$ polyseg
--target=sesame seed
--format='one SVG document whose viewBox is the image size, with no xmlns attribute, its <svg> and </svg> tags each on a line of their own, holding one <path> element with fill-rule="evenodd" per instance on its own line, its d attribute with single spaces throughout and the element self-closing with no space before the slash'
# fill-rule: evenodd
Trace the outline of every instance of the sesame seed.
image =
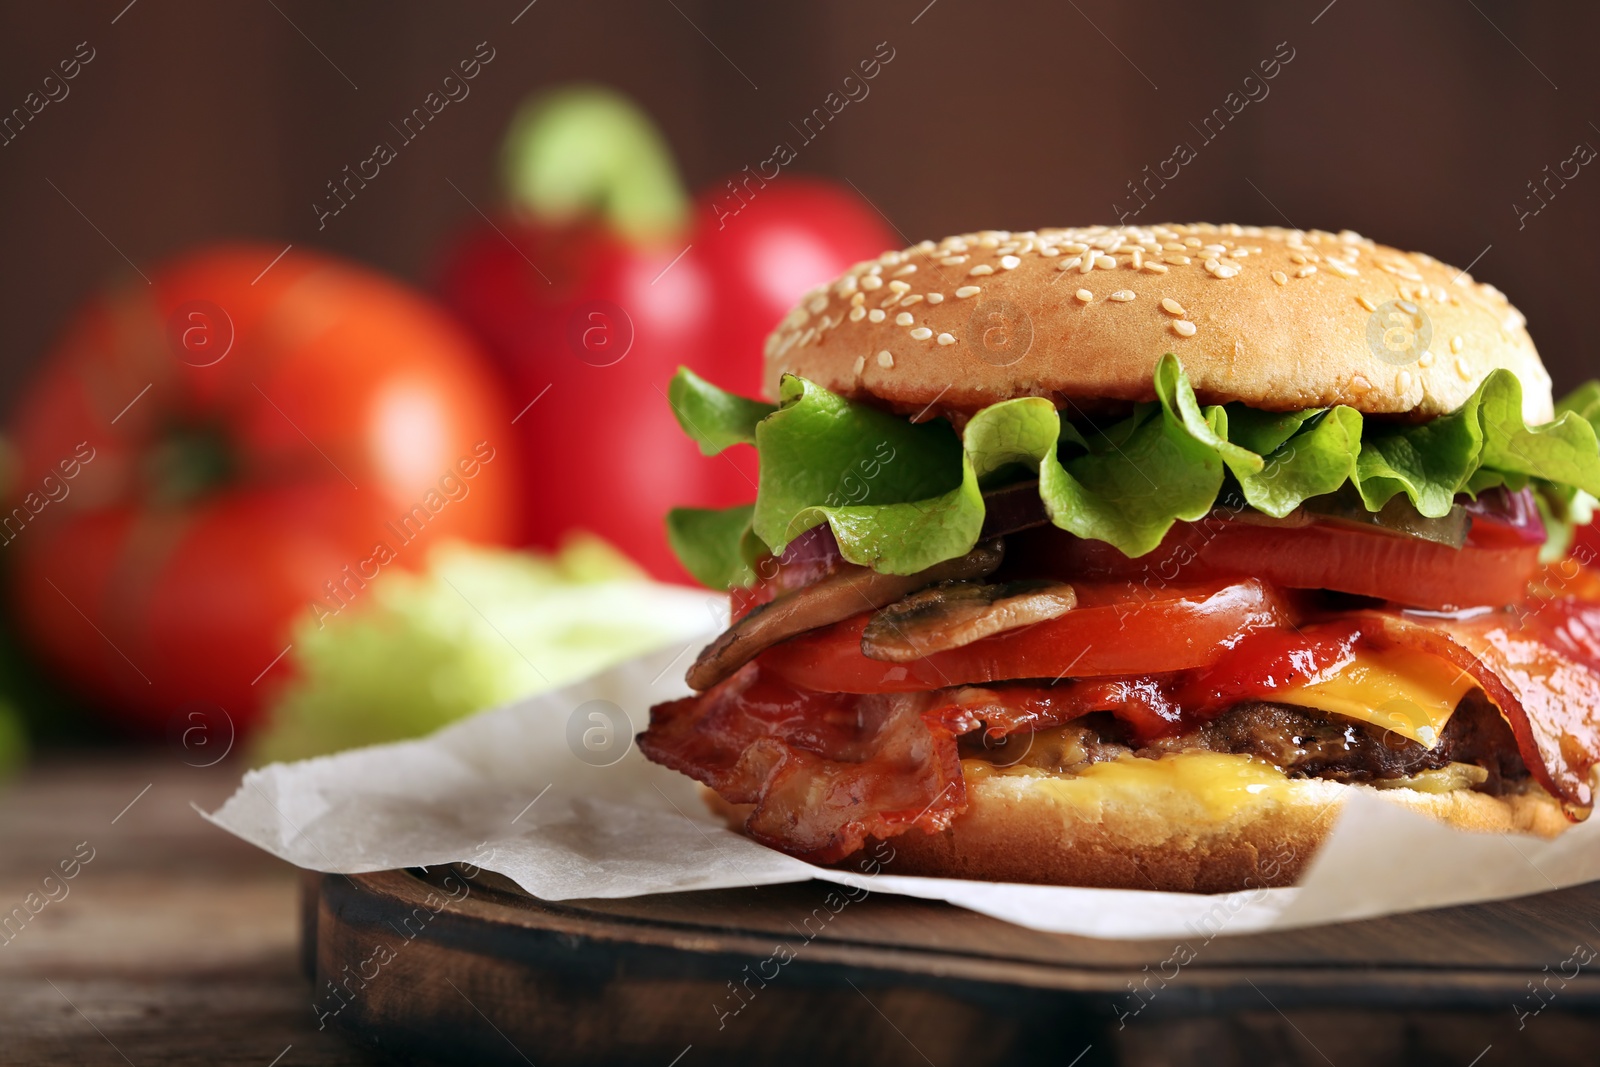
<svg viewBox="0 0 1600 1067">
<path fill-rule="evenodd" d="M 1225 265 L 1220 265 L 1212 272 L 1215 277 L 1222 279 L 1228 279 L 1236 276 L 1239 272 L 1241 268 Z"/>
<path fill-rule="evenodd" d="M 824 311 L 828 306 L 828 298 L 824 295 L 820 295 L 813 298 L 808 302 L 807 307 L 810 312 L 814 314 L 818 314 Z"/>
<path fill-rule="evenodd" d="M 1450 341 L 1450 349 L 1453 354 L 1458 354 L 1462 352 L 1464 346 L 1464 342 L 1462 337 L 1458 335 L 1452 337 Z"/>
<path fill-rule="evenodd" d="M 899 307 L 908 307 L 920 302 L 925 298 L 920 294 L 912 294 L 899 301 Z"/>
<path fill-rule="evenodd" d="M 1435 361 L 1435 357 L 1431 350 L 1424 350 L 1418 358 L 1417 362 L 1420 367 L 1425 368 L 1432 366 Z"/>
<path fill-rule="evenodd" d="M 944 266 L 957 266 L 966 262 L 968 258 L 966 255 L 953 255 L 942 258 L 939 262 Z"/>
<path fill-rule="evenodd" d="M 1059 263 L 1057 269 L 1062 271 L 1066 271 L 1080 267 L 1082 260 L 1082 256 L 1075 256 Z"/>
<path fill-rule="evenodd" d="M 876 356 L 876 360 L 879 366 L 886 369 L 893 367 L 894 363 L 893 355 L 887 350 L 880 350 Z"/>
<path fill-rule="evenodd" d="M 1052 258 L 1061 255 L 1060 250 L 1053 246 L 1045 246 L 1040 249 L 1040 255 Z"/>
<path fill-rule="evenodd" d="M 937 304 L 942 303 L 944 299 L 944 294 L 937 292 L 926 294 L 926 301 L 931 304 Z"/>
<path fill-rule="evenodd" d="M 900 312 L 895 319 L 896 325 L 903 326 L 910 326 L 915 321 L 910 312 Z"/>
<path fill-rule="evenodd" d="M 988 264 L 978 264 L 969 270 L 968 276 L 981 276 L 993 274 L 993 267 Z"/>
<path fill-rule="evenodd" d="M 857 306 L 850 309 L 849 316 L 850 321 L 855 322 L 860 321 L 867 316 L 867 311 L 863 307 Z"/>
<path fill-rule="evenodd" d="M 1350 383 L 1350 390 L 1358 396 L 1367 394 L 1373 389 L 1372 385 L 1366 377 L 1360 374 L 1356 374 L 1352 376 Z"/>
<path fill-rule="evenodd" d="M 1270 276 L 1275 283 L 1281 286 L 1286 284 L 1288 280 L 1288 276 L 1283 271 L 1273 271 Z"/>
<path fill-rule="evenodd" d="M 1470 365 L 1466 357 L 1458 354 L 1455 361 L 1455 369 L 1459 377 L 1465 380 L 1472 380 L 1473 374 Z"/>
<path fill-rule="evenodd" d="M 1309 277 L 1317 272 L 1317 267 L 1313 265 L 1307 265 L 1300 268 L 1295 272 L 1295 276 L 1299 278 L 1304 278 Z"/>
<path fill-rule="evenodd" d="M 855 292 L 851 298 L 851 307 L 861 307 L 865 301 L 865 294 L 861 292 Z"/>
<path fill-rule="evenodd" d="M 1178 266 L 1188 265 L 1191 261 L 1189 257 L 1185 255 L 1167 255 L 1163 257 L 1163 261 L 1168 264 Z"/>
<path fill-rule="evenodd" d="M 1307 257 L 1301 252 L 1296 251 L 1290 253 L 1289 257 L 1292 263 L 1299 265 L 1303 265 L 1308 262 Z"/>
<path fill-rule="evenodd" d="M 1117 262 L 1115 258 L 1109 255 L 1102 254 L 1095 257 L 1094 262 L 1094 266 L 1100 269 L 1112 270 L 1116 268 Z"/>
<path fill-rule="evenodd" d="M 954 344 L 956 339 L 952 334 L 945 332 L 937 335 L 937 343 L 942 346 L 946 346 Z"/>
<path fill-rule="evenodd" d="M 958 298 L 967 298 L 976 295 L 982 291 L 980 287 L 973 285 L 968 285 L 956 289 L 954 295 Z"/>
<path fill-rule="evenodd" d="M 902 277 L 916 272 L 918 268 L 916 264 L 906 264 L 894 272 L 895 277 Z"/>
<path fill-rule="evenodd" d="M 1377 305 L 1366 296 L 1362 295 L 1357 297 L 1358 302 L 1366 311 L 1373 312 L 1377 310 Z"/>
<path fill-rule="evenodd" d="M 1109 299 L 1118 302 L 1128 302 L 1136 299 L 1136 294 L 1130 290 L 1123 289 L 1115 291 L 1111 293 Z"/>
<path fill-rule="evenodd" d="M 916 340 L 925 340 L 933 336 L 933 332 L 930 328 L 924 327 L 918 327 L 910 331 L 910 336 Z"/>
<path fill-rule="evenodd" d="M 1328 258 L 1323 261 L 1326 267 L 1343 277 L 1350 278 L 1357 276 L 1358 272 L 1355 268 L 1344 262 L 1333 258 Z"/>
<path fill-rule="evenodd" d="M 1075 295 L 1077 300 L 1084 303 L 1092 302 L 1093 294 L 1090 290 L 1080 288 Z"/>
<path fill-rule="evenodd" d="M 1396 377 L 1396 388 L 1398 392 L 1404 393 L 1408 391 L 1413 383 L 1413 374 L 1408 370 L 1400 370 Z"/>
<path fill-rule="evenodd" d="M 880 309 L 873 309 L 867 313 L 870 322 L 875 323 L 883 322 L 886 317 L 886 313 Z"/>
<path fill-rule="evenodd" d="M 1161 306 L 1166 312 L 1180 317 L 1186 313 L 1182 305 L 1176 301 L 1170 298 L 1164 298 L 1161 302 Z"/>
<path fill-rule="evenodd" d="M 1015 255 L 1006 255 L 1001 257 L 999 263 L 1003 270 L 1013 270 L 1020 266 L 1021 261 L 1019 257 Z"/>
<path fill-rule="evenodd" d="M 896 294 L 903 294 L 909 292 L 911 287 L 907 282 L 898 279 L 888 282 L 889 289 Z"/>
<path fill-rule="evenodd" d="M 863 275 L 860 281 L 860 286 L 863 290 L 872 291 L 880 288 L 884 284 L 881 278 L 873 274 Z"/>
<path fill-rule="evenodd" d="M 853 371 L 854 375 L 859 377 L 863 372 L 865 365 L 865 356 L 858 356 L 854 364 Z"/>
<path fill-rule="evenodd" d="M 1197 328 L 1194 323 L 1184 320 L 1175 320 L 1172 324 L 1173 331 L 1182 337 L 1192 337 L 1196 332 Z"/>
<path fill-rule="evenodd" d="M 1214 257 L 1206 259 L 1203 264 L 1204 269 L 1209 272 L 1215 272 L 1220 266 L 1219 260 Z"/>
</svg>

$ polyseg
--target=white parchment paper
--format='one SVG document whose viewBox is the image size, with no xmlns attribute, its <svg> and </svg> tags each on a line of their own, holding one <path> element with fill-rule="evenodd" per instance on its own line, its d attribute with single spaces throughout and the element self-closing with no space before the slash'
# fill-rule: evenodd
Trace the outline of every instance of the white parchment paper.
<svg viewBox="0 0 1600 1067">
<path fill-rule="evenodd" d="M 474 716 L 426 738 L 254 770 L 209 821 L 298 866 L 325 872 L 353 873 L 463 861 L 506 875 L 536 897 L 553 900 L 759 885 L 815 879 L 886 893 L 941 900 L 1029 928 L 1103 938 L 1132 939 L 1243 934 L 1535 893 L 1600 879 L 1600 816 L 1552 840 L 1459 832 L 1362 793 L 1355 793 L 1299 886 L 1211 896 L 1005 884 L 915 877 L 820 868 L 775 852 L 730 831 L 705 810 L 690 779 L 645 761 L 629 738 L 646 724 L 651 704 L 686 694 L 681 675 L 709 633 L 572 686 Z"/>
</svg>

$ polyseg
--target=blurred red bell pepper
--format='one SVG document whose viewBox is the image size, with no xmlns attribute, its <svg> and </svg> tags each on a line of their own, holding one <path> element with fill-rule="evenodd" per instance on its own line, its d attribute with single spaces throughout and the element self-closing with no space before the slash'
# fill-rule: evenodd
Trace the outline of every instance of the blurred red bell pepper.
<svg viewBox="0 0 1600 1067">
<path fill-rule="evenodd" d="M 765 183 L 748 171 L 702 191 L 698 205 L 696 251 L 701 252 L 714 281 L 717 304 L 714 345 L 724 377 L 711 379 L 742 395 L 759 395 L 762 387 L 762 351 L 767 336 L 787 312 L 813 287 L 830 281 L 856 263 L 903 244 L 890 232 L 875 210 L 852 191 L 827 180 L 808 176 L 782 177 Z"/>
<path fill-rule="evenodd" d="M 678 430 L 666 400 L 667 383 L 680 364 L 709 378 L 754 392 L 759 385 L 764 336 L 807 290 L 897 242 L 855 195 L 817 179 L 782 178 L 714 189 L 692 208 L 660 132 L 632 102 L 609 90 L 580 86 L 542 95 L 525 104 L 512 121 L 503 155 L 506 209 L 460 237 L 443 258 L 439 287 L 444 298 L 494 354 L 513 393 L 511 404 L 528 461 L 524 541 L 552 547 L 571 529 L 590 529 L 622 548 L 659 578 L 686 578 L 667 545 L 662 520 L 668 508 L 685 504 L 720 507 L 751 499 L 755 481 L 754 456 L 738 449 L 723 463 L 708 463 Z"/>
</svg>

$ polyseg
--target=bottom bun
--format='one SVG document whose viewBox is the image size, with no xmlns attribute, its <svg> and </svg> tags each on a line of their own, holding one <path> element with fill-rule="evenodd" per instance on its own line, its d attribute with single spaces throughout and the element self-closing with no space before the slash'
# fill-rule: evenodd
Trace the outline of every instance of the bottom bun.
<svg viewBox="0 0 1600 1067">
<path fill-rule="evenodd" d="M 963 760 L 968 807 L 942 834 L 910 831 L 889 840 L 895 857 L 883 867 L 893 873 L 993 881 L 1208 893 L 1290 885 L 1298 880 L 1334 823 L 1343 801 L 1359 790 L 1467 831 L 1520 832 L 1551 838 L 1570 826 L 1557 801 L 1531 782 L 1521 791 L 1497 797 L 1463 788 L 1438 793 L 1403 787 L 1377 788 L 1313 778 L 1290 778 L 1261 761 L 1223 753 L 1185 752 L 1152 759 L 1130 757 L 1089 765 L 1074 775 L 1019 768 L 997 769 L 982 760 Z M 708 804 L 738 829 L 748 808 L 729 804 L 705 789 Z"/>
</svg>

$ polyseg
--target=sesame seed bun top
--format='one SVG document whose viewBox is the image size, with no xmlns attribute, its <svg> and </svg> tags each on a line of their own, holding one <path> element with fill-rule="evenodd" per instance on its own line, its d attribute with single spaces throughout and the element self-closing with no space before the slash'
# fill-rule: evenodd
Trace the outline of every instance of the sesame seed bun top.
<svg viewBox="0 0 1600 1067">
<path fill-rule="evenodd" d="M 930 241 L 858 264 L 833 283 L 810 292 L 766 341 L 766 389 L 774 395 L 782 373 L 795 373 L 852 398 L 875 398 L 900 411 L 968 412 L 1014 396 L 1039 395 L 1057 402 L 1152 399 L 1152 372 L 1163 352 L 1176 353 L 1203 403 L 1238 401 L 1269 411 L 1346 404 L 1368 414 L 1442 415 L 1459 407 L 1493 368 L 1506 367 L 1522 380 L 1525 418 L 1540 423 L 1553 417 L 1550 380 L 1517 310 L 1498 290 L 1422 253 L 1405 253 L 1354 234 L 1229 225 L 1155 225 L 968 234 Z"/>
</svg>

